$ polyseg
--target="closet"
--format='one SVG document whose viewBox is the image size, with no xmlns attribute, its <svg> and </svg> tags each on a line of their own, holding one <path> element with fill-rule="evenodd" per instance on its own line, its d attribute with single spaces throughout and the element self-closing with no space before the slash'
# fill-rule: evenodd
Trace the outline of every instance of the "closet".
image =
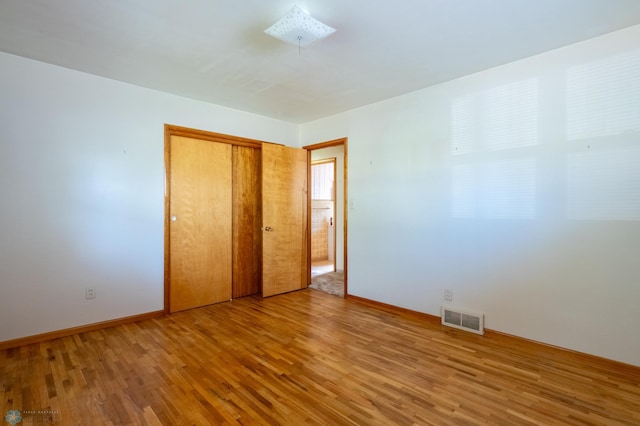
<svg viewBox="0 0 640 426">
<path fill-rule="evenodd" d="M 165 203 L 165 311 L 169 313 L 203 306 L 236 298 L 260 293 L 265 297 L 307 287 L 307 247 L 307 151 L 243 138 L 165 125 L 166 198 Z"/>
</svg>

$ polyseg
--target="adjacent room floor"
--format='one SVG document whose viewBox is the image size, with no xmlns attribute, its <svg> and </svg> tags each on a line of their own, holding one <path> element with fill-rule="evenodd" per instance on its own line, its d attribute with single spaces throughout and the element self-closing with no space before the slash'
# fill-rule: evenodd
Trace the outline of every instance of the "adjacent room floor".
<svg viewBox="0 0 640 426">
<path fill-rule="evenodd" d="M 309 288 L 316 290 L 322 291 L 329 294 L 340 297 L 344 297 L 344 273 L 340 271 L 335 271 L 335 266 L 333 262 L 327 261 L 314 261 L 312 264 L 312 280 Z"/>
<path fill-rule="evenodd" d="M 318 261 L 313 261 L 311 271 L 312 278 L 316 276 L 331 272 L 335 270 L 335 266 L 333 262 L 328 260 L 322 260 Z"/>
</svg>

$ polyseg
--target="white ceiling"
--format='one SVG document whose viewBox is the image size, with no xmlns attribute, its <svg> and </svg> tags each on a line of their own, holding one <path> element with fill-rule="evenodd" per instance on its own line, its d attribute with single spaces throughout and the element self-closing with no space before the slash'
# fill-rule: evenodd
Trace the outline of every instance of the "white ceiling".
<svg viewBox="0 0 640 426">
<path fill-rule="evenodd" d="M 296 123 L 302 123 L 409 92 L 640 23 L 640 0 L 213 0 L 0 0 L 0 50 L 33 59 L 187 97 Z M 337 29 L 336 33 L 303 49 L 299 55 L 298 48 L 267 36 L 263 31 L 286 13 L 295 4 L 306 9 L 317 19 Z"/>
</svg>

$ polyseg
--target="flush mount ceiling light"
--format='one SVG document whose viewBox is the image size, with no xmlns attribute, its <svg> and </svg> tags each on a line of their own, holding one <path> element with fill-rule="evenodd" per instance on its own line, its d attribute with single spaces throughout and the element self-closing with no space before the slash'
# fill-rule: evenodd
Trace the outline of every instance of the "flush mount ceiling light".
<svg viewBox="0 0 640 426">
<path fill-rule="evenodd" d="M 286 42 L 302 47 L 306 46 L 335 32 L 335 29 L 326 25 L 312 17 L 305 11 L 299 7 L 294 5 L 292 9 L 283 17 L 265 31 L 265 33 Z"/>
</svg>

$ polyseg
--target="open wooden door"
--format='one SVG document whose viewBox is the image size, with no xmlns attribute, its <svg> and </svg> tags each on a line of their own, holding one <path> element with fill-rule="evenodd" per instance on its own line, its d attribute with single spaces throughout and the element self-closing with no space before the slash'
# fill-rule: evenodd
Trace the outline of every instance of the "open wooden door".
<svg viewBox="0 0 640 426">
<path fill-rule="evenodd" d="M 264 143 L 262 147 L 262 192 L 263 234 L 263 272 L 262 294 L 266 297 L 308 287 L 307 276 L 307 222 L 308 218 L 307 181 L 307 150 Z"/>
</svg>

